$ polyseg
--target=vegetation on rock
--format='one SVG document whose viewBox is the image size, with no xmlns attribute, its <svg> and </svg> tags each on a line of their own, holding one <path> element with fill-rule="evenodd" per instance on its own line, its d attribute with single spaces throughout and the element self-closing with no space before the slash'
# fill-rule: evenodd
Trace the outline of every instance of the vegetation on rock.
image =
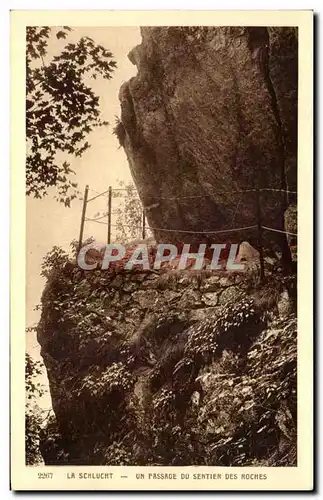
<svg viewBox="0 0 323 500">
<path fill-rule="evenodd" d="M 282 312 L 280 305 L 281 298 L 286 292 L 292 300 L 295 296 L 295 278 L 272 275 L 265 283 L 256 285 L 248 276 L 224 275 L 210 275 L 202 271 L 199 276 L 186 272 L 166 275 L 115 270 L 114 274 L 97 271 L 82 271 L 66 256 L 59 255 L 59 260 L 47 259 L 47 283 L 42 300 L 42 317 L 38 327 L 38 336 L 48 374 L 56 419 L 42 433 L 41 449 L 46 463 L 57 464 L 154 465 L 263 465 L 289 466 L 296 464 L 296 366 L 297 354 L 295 304 L 289 299 L 290 307 Z M 204 293 L 222 294 L 230 288 L 237 288 L 237 295 L 223 305 L 212 307 L 204 303 Z"/>
<path fill-rule="evenodd" d="M 32 358 L 27 352 L 25 363 L 26 404 L 25 413 L 25 456 L 27 465 L 36 465 L 43 462 L 39 447 L 39 443 L 41 428 L 44 421 L 44 413 L 37 404 L 37 399 L 42 396 L 44 392 L 41 384 L 37 381 L 37 377 L 42 373 L 41 363 L 32 359 Z"/>
</svg>

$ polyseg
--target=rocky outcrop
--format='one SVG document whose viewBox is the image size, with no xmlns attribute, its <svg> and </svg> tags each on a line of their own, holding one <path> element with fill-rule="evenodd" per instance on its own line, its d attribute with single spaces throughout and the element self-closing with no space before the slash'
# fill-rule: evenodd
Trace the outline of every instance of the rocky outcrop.
<svg viewBox="0 0 323 500">
<path fill-rule="evenodd" d="M 131 171 L 145 209 L 150 226 L 156 228 L 190 231 L 194 234 L 154 230 L 157 241 L 229 241 L 256 241 L 255 229 L 232 233 L 204 235 L 198 232 L 244 227 L 256 224 L 256 193 L 247 190 L 266 188 L 296 190 L 297 142 L 297 32 L 296 28 L 228 27 L 145 27 L 141 30 L 142 43 L 133 49 L 128 58 L 138 67 L 138 75 L 124 84 L 120 90 L 121 115 L 120 138 L 128 159 Z M 260 198 L 262 217 L 267 226 L 281 229 L 284 224 L 284 212 L 294 195 L 284 196 L 278 191 L 263 191 Z M 264 236 L 269 241 L 282 238 L 279 234 L 265 232 Z"/>
<path fill-rule="evenodd" d="M 287 224 L 294 232 L 298 222 L 294 199 L 280 190 L 296 191 L 297 107 L 297 32 L 294 28 L 194 27 L 144 27 L 142 31 L 142 43 L 129 54 L 139 73 L 120 89 L 121 117 L 116 132 L 128 158 L 133 177 L 157 242 L 207 242 L 242 242 L 237 260 L 248 261 L 247 271 L 241 274 L 207 269 L 178 271 L 169 266 L 157 271 L 126 270 L 124 265 L 104 271 L 82 271 L 66 256 L 47 260 L 52 266 L 42 300 L 42 316 L 37 330 L 48 375 L 55 417 L 42 432 L 41 449 L 45 464 L 134 465 L 278 465 L 296 465 L 296 391 L 297 340 L 296 325 L 296 276 L 282 275 L 281 266 L 265 251 L 266 279 L 259 282 L 259 253 L 249 245 L 258 241 L 256 229 L 207 235 L 202 232 L 254 225 L 258 222 L 257 190 L 261 188 L 260 202 L 261 216 L 266 226 L 281 229 Z M 280 234 L 263 232 L 269 247 L 281 238 Z M 102 259 L 101 252 L 89 256 L 96 262 Z"/>
<path fill-rule="evenodd" d="M 296 355 L 295 280 L 267 274 L 267 282 L 259 286 L 255 274 L 196 271 L 125 272 L 83 271 L 68 261 L 52 270 L 42 298 L 42 314 L 38 329 L 38 339 L 48 376 L 55 419 L 42 431 L 41 450 L 45 463 L 53 465 L 75 464 L 146 465 L 267 465 L 293 465 L 296 459 Z"/>
</svg>

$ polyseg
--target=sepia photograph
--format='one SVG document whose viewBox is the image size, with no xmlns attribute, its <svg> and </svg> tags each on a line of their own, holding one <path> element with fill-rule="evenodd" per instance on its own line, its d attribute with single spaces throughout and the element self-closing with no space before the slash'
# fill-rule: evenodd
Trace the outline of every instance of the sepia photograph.
<svg viewBox="0 0 323 500">
<path fill-rule="evenodd" d="M 128 466 L 149 467 L 149 473 L 140 468 L 131 474 L 140 480 L 191 480 L 212 482 L 212 488 L 218 488 L 217 480 L 236 479 L 265 484 L 270 469 L 299 467 L 298 343 L 299 339 L 298 214 L 299 158 L 300 34 L 299 25 L 267 24 L 180 25 L 108 25 L 106 21 L 98 26 L 27 23 L 25 31 L 25 189 L 26 253 L 25 316 L 25 369 L 24 466 L 50 481 L 53 466 L 67 466 L 67 479 L 103 480 L 107 490 L 115 466 L 122 466 L 121 481 L 129 479 Z M 83 473 L 76 466 L 86 466 Z"/>
</svg>

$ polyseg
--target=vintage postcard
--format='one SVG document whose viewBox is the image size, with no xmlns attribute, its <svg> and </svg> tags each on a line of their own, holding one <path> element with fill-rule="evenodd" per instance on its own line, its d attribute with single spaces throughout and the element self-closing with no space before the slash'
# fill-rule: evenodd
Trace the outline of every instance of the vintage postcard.
<svg viewBox="0 0 323 500">
<path fill-rule="evenodd" d="M 11 487 L 15 490 L 185 490 L 242 491 L 313 490 L 313 264 L 313 155 L 312 146 L 313 12 L 309 11 L 132 11 L 12 11 L 11 16 L 11 88 L 12 227 L 11 250 Z"/>
</svg>

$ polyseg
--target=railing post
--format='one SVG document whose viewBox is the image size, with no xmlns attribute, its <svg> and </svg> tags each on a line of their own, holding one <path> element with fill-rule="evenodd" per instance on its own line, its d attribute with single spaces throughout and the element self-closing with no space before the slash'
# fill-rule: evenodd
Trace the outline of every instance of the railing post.
<svg viewBox="0 0 323 500">
<path fill-rule="evenodd" d="M 144 240 L 146 235 L 145 228 L 145 211 L 143 207 L 142 218 L 142 239 Z"/>
<path fill-rule="evenodd" d="M 107 243 L 110 244 L 111 242 L 111 219 L 112 201 L 112 188 L 113 187 L 109 186 L 108 195 L 108 230 Z"/>
<path fill-rule="evenodd" d="M 256 192 L 257 212 L 257 216 L 258 238 L 259 251 L 260 261 L 260 279 L 263 280 L 265 275 L 264 264 L 263 248 L 262 227 L 261 215 L 260 196 L 260 192 L 258 188 Z"/>
<path fill-rule="evenodd" d="M 89 186 L 87 185 L 86 184 L 84 195 L 82 213 L 81 220 L 79 237 L 78 248 L 78 254 L 80 251 L 82 246 L 83 238 L 84 225 L 85 221 L 86 210 L 88 195 Z"/>
</svg>

